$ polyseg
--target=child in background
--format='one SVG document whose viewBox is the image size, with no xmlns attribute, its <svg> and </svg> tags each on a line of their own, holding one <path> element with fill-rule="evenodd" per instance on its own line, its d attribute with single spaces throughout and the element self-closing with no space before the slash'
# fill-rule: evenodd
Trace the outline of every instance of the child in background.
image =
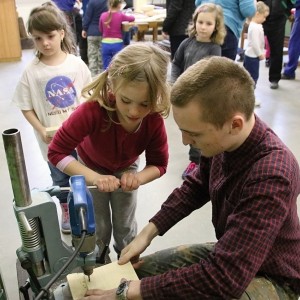
<svg viewBox="0 0 300 300">
<path fill-rule="evenodd" d="M 169 59 L 166 53 L 156 46 L 142 43 L 128 45 L 114 57 L 108 69 L 100 74 L 98 78 L 83 90 L 83 94 L 88 98 L 86 102 L 79 106 L 57 132 L 49 146 L 48 159 L 62 171 L 70 175 L 80 174 L 85 176 L 87 184 L 97 186 L 99 190 L 90 190 L 93 196 L 96 221 L 97 244 L 101 247 L 110 244 L 112 232 L 114 239 L 114 248 L 118 255 L 125 246 L 135 237 L 137 230 L 135 215 L 137 200 L 137 190 L 140 186 L 162 176 L 166 171 L 168 160 L 168 148 L 166 131 L 163 118 L 169 115 L 169 90 L 167 82 L 167 72 Z M 139 157 L 145 150 L 146 166 L 138 171 Z M 75 148 L 79 154 L 78 162 L 70 155 Z"/>
<path fill-rule="evenodd" d="M 51 141 L 52 137 L 47 135 L 46 127 L 59 127 L 63 121 L 65 121 L 80 103 L 81 89 L 86 85 L 91 82 L 91 74 L 85 63 L 78 57 L 72 54 L 75 50 L 75 44 L 73 40 L 74 35 L 63 13 L 51 1 L 46 3 L 32 10 L 29 17 L 28 24 L 28 31 L 33 39 L 36 50 L 36 56 L 25 70 L 17 87 L 12 101 L 20 108 L 24 116 L 33 128 L 44 159 L 47 160 L 48 145 Z M 58 196 L 61 206 L 62 212 L 61 231 L 64 233 L 70 233 L 69 217 L 67 203 L 67 193 L 62 193 Z M 69 186 L 69 176 L 61 172 L 49 162 L 48 163 L 53 181 L 53 185 L 63 186 Z"/>
<path fill-rule="evenodd" d="M 102 57 L 103 65 L 104 69 L 107 69 L 114 55 L 122 49 L 124 45 L 122 29 L 122 22 L 126 21 L 131 22 L 135 21 L 135 17 L 131 15 L 127 15 L 121 12 L 123 1 L 119 0 L 109 0 L 109 11 L 104 13 L 100 16 L 99 27 L 101 33 L 102 31 Z"/>
<path fill-rule="evenodd" d="M 208 56 L 221 56 L 221 46 L 224 40 L 226 32 L 224 21 L 222 8 L 218 5 L 211 3 L 206 3 L 199 6 L 195 11 L 193 15 L 193 24 L 190 30 L 189 37 L 182 42 L 176 52 L 172 62 L 171 77 L 171 83 L 174 83 L 179 76 L 189 67 L 198 61 Z M 182 174 L 183 179 L 194 170 L 199 163 L 200 155 L 199 151 L 191 146 L 190 145 L 189 156 L 190 163 Z"/>
<path fill-rule="evenodd" d="M 255 87 L 259 76 L 259 66 L 260 60 L 265 59 L 265 40 L 264 31 L 262 25 L 269 13 L 269 8 L 263 1 L 258 1 L 256 4 L 256 13 L 252 18 L 249 25 L 247 38 L 248 40 L 248 44 L 245 53 L 244 64 L 243 64 L 245 68 L 250 74 L 255 83 Z M 256 105 L 259 106 L 259 104 L 257 101 Z"/>
</svg>

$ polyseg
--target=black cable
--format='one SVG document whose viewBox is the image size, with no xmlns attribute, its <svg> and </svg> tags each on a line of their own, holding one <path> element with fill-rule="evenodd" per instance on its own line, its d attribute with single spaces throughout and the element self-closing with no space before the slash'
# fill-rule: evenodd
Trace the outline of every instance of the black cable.
<svg viewBox="0 0 300 300">
<path fill-rule="evenodd" d="M 37 297 L 33 298 L 36 300 L 40 300 L 43 297 L 45 293 L 48 294 L 49 294 L 49 289 L 52 285 L 57 280 L 70 264 L 78 253 L 82 246 L 87 233 L 86 231 L 82 231 L 82 234 L 80 242 L 77 248 L 72 255 L 68 260 L 63 266 L 48 283 L 42 288 L 37 296 Z"/>
<path fill-rule="evenodd" d="M 24 300 L 30 300 L 29 293 L 30 283 L 29 281 L 26 281 L 24 285 L 19 288 L 19 291 L 23 294 Z"/>
</svg>

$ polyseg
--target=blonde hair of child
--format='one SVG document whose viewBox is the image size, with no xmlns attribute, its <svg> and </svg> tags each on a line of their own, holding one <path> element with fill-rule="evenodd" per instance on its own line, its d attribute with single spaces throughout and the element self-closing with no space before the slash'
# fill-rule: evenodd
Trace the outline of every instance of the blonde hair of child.
<svg viewBox="0 0 300 300">
<path fill-rule="evenodd" d="M 61 43 L 61 48 L 63 52 L 76 54 L 76 48 L 75 44 L 74 35 L 70 26 L 65 16 L 61 10 L 52 2 L 48 1 L 40 6 L 33 9 L 30 14 L 27 25 L 27 29 L 30 34 L 35 30 L 45 33 L 49 33 L 56 30 L 64 30 L 64 38 Z M 37 51 L 36 55 L 39 59 L 41 57 L 41 53 Z"/>
<path fill-rule="evenodd" d="M 265 2 L 259 1 L 256 4 L 256 11 L 260 14 L 265 14 L 266 12 L 269 13 L 269 6 L 264 3 Z"/>
<path fill-rule="evenodd" d="M 192 19 L 193 23 L 189 31 L 189 37 L 193 37 L 197 35 L 196 26 L 197 20 L 199 13 L 214 13 L 215 15 L 215 29 L 211 36 L 211 42 L 221 45 L 223 44 L 226 34 L 226 29 L 224 23 L 224 19 L 222 7 L 218 5 L 213 3 L 206 3 L 197 7 L 193 15 Z"/>
<path fill-rule="evenodd" d="M 170 88 L 167 82 L 167 72 L 169 61 L 168 54 L 157 46 L 144 43 L 137 43 L 129 45 L 124 48 L 114 56 L 107 70 L 101 73 L 97 79 L 83 89 L 82 94 L 88 101 L 98 101 L 100 105 L 107 110 L 111 120 L 112 112 L 115 111 L 115 103 L 112 103 L 109 98 L 110 93 L 115 93 L 127 84 L 134 82 L 147 82 L 149 86 L 149 98 L 151 113 L 157 112 L 164 117 L 169 116 L 170 106 Z M 114 91 L 110 90 L 113 85 Z"/>
</svg>

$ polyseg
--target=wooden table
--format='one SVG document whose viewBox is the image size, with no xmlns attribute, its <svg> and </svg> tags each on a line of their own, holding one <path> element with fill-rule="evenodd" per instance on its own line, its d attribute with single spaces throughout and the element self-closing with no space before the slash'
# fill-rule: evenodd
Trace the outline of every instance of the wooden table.
<svg viewBox="0 0 300 300">
<path fill-rule="evenodd" d="M 164 9 L 162 14 L 159 14 L 155 15 L 152 17 L 148 17 L 142 14 L 133 14 L 136 18 L 134 22 L 123 22 L 122 27 L 123 31 L 129 31 L 134 25 L 137 29 L 136 40 L 139 41 L 143 41 L 144 39 L 145 33 L 149 31 L 152 31 L 153 42 L 156 42 L 158 38 L 158 28 L 161 27 L 165 18 L 165 11 Z"/>
</svg>

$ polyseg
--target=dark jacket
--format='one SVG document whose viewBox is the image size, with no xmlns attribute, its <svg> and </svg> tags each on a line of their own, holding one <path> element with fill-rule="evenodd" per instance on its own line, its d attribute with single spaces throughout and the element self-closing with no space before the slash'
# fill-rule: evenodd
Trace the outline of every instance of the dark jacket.
<svg viewBox="0 0 300 300">
<path fill-rule="evenodd" d="M 76 0 L 52 0 L 57 6 L 59 9 L 65 12 L 72 12 L 75 4 Z"/>
<path fill-rule="evenodd" d="M 163 32 L 167 33 L 171 36 L 182 35 L 186 35 L 186 30 L 190 21 L 195 10 L 195 0 L 167 0 L 166 3 L 167 15 L 164 21 L 163 26 Z"/>
<path fill-rule="evenodd" d="M 291 13 L 291 10 L 294 6 L 292 2 L 292 0 L 265 0 L 261 1 L 264 2 L 269 7 L 270 11 L 268 18 L 267 16 L 267 21 L 270 20 L 270 21 L 275 20 L 282 17 L 284 14 L 287 18 Z"/>
<path fill-rule="evenodd" d="M 100 15 L 108 10 L 107 1 L 108 0 L 89 0 L 83 19 L 83 30 L 87 31 L 87 36 L 100 36 L 101 34 L 99 30 L 99 23 Z"/>
</svg>

